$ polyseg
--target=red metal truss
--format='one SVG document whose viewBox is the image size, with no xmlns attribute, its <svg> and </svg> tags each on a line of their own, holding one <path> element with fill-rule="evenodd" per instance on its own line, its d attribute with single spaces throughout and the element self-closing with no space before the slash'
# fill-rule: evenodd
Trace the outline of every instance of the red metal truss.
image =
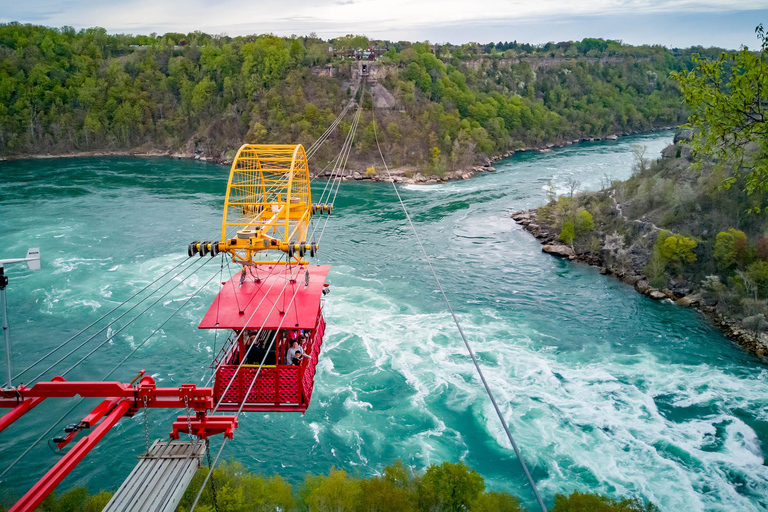
<svg viewBox="0 0 768 512">
<path fill-rule="evenodd" d="M 32 512 L 45 498 L 96 445 L 113 426 L 124 416 L 131 416 L 144 407 L 186 409 L 196 412 L 194 417 L 179 416 L 173 426 L 171 437 L 178 440 L 179 433 L 188 433 L 191 425 L 193 435 L 203 438 L 222 433 L 232 439 L 234 430 L 238 425 L 237 416 L 225 415 L 210 416 L 206 413 L 214 407 L 213 388 L 186 384 L 176 388 L 159 388 L 151 376 L 143 376 L 137 384 L 116 382 L 66 381 L 61 377 L 56 377 L 51 381 L 38 383 L 30 387 L 22 385 L 12 389 L 0 389 L 0 407 L 12 409 L 0 418 L 0 432 L 48 397 L 100 397 L 105 399 L 78 423 L 69 426 L 65 437 L 56 439 L 59 449 L 63 448 L 82 432 L 89 430 L 88 434 L 78 441 L 10 510 L 14 512 Z"/>
</svg>

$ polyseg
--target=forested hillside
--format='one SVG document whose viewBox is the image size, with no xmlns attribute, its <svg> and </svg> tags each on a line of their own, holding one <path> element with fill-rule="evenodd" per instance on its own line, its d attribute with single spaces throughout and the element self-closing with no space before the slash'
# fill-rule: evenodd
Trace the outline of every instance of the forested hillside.
<svg viewBox="0 0 768 512">
<path fill-rule="evenodd" d="M 712 315 L 730 337 L 758 356 L 768 356 L 768 184 L 768 118 L 765 114 L 765 92 L 768 87 L 768 41 L 761 24 L 756 29 L 758 50 L 745 49 L 713 58 L 695 57 L 695 69 L 672 75 L 680 84 L 691 113 L 687 129 L 676 134 L 673 144 L 662 151 L 661 159 L 648 158 L 643 148 L 636 147 L 636 165 L 631 179 L 613 183 L 602 191 L 560 197 L 550 196 L 550 202 L 519 221 L 545 243 L 565 243 L 557 253 L 598 265 L 656 299 L 672 298 L 684 305 L 693 305 Z"/>
<path fill-rule="evenodd" d="M 77 31 L 11 23 L 0 26 L 0 156 L 104 150 L 160 150 L 220 158 L 243 142 L 313 142 L 333 120 L 354 91 L 353 73 L 358 63 L 334 58 L 328 47 L 365 47 L 374 43 L 361 36 L 327 41 L 312 37 L 282 38 L 268 35 L 230 38 L 198 33 L 139 36 L 111 35 L 98 28 Z M 514 43 L 451 45 L 379 41 L 374 44 L 387 49 L 377 63 L 383 76 L 380 82 L 396 99 L 395 108 L 375 112 L 384 141 L 396 165 L 410 165 L 439 174 L 518 147 L 642 130 L 679 123 L 684 115 L 679 88 L 668 78 L 671 71 L 687 69 L 691 51 L 672 52 L 662 47 L 631 47 L 613 41 L 587 40 L 537 46 Z M 371 111 L 367 111 L 352 161 L 361 165 L 374 161 Z M 350 124 L 345 124 L 332 140 L 338 146 Z M 328 144 L 317 163 L 335 154 Z"/>
</svg>

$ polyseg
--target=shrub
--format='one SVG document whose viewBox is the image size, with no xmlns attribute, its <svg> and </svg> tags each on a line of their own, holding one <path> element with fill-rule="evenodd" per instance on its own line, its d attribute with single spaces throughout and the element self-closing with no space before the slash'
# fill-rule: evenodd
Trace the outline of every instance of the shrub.
<svg viewBox="0 0 768 512">
<path fill-rule="evenodd" d="M 652 504 L 644 504 L 638 500 L 627 499 L 619 501 L 607 497 L 591 494 L 585 494 L 575 491 L 569 496 L 565 496 L 558 493 L 555 497 L 555 503 L 549 512 L 658 512 L 658 508 Z"/>
<path fill-rule="evenodd" d="M 697 246 L 697 241 L 679 234 L 675 234 L 666 238 L 660 248 L 661 255 L 667 260 L 675 263 L 679 270 L 682 271 L 682 267 L 687 263 L 691 263 L 697 261 L 697 256 L 693 251 Z"/>
<path fill-rule="evenodd" d="M 559 236 L 560 240 L 567 244 L 572 245 L 575 237 L 575 232 L 574 225 L 570 222 L 566 222 L 563 226 Z"/>
<path fill-rule="evenodd" d="M 367 168 L 365 174 L 367 177 L 371 177 L 376 175 L 376 171 L 374 167 L 375 166 L 371 166 Z"/>
<path fill-rule="evenodd" d="M 714 249 L 714 257 L 718 264 L 718 268 L 725 270 L 737 263 L 743 265 L 746 259 L 748 246 L 746 234 L 743 231 L 730 228 L 726 231 L 716 234 Z"/>
<path fill-rule="evenodd" d="M 580 235 L 588 233 L 594 230 L 594 223 L 593 218 L 589 211 L 581 209 L 577 214 L 574 224 L 576 233 Z"/>
<path fill-rule="evenodd" d="M 419 488 L 419 508 L 425 512 L 436 510 L 451 512 L 462 512 L 468 510 L 471 503 L 478 499 L 484 490 L 485 486 L 482 476 L 462 463 L 452 464 L 454 463 L 445 462 L 440 465 L 430 466 L 422 478 Z"/>
</svg>

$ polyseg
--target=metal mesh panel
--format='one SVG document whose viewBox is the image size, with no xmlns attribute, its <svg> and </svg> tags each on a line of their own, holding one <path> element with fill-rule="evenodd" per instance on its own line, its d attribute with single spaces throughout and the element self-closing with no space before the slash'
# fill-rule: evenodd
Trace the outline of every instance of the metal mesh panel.
<svg viewBox="0 0 768 512">
<path fill-rule="evenodd" d="M 248 403 L 259 403 L 274 402 L 275 392 L 275 377 L 276 373 L 274 368 L 263 368 L 259 374 L 256 382 L 253 386 L 245 401 Z M 247 391 L 259 368 L 246 368 L 242 377 L 243 383 L 243 392 Z"/>
<path fill-rule="evenodd" d="M 225 365 L 220 367 L 217 373 L 215 390 L 216 388 L 216 400 L 219 401 L 223 392 L 235 374 L 238 366 L 230 365 Z M 238 381 L 232 384 L 224 397 L 223 402 L 228 403 L 235 403 L 239 402 L 239 390 Z"/>
<path fill-rule="evenodd" d="M 299 404 L 299 367 L 295 366 L 288 366 L 286 367 L 280 367 L 279 392 L 278 398 L 280 403 L 287 404 L 285 403 L 295 404 Z"/>
<path fill-rule="evenodd" d="M 310 360 L 305 368 L 302 380 L 302 386 L 305 399 L 308 405 L 311 398 L 314 385 L 314 378 L 321 348 L 325 329 L 325 321 L 321 314 L 312 342 L 312 347 Z"/>
</svg>

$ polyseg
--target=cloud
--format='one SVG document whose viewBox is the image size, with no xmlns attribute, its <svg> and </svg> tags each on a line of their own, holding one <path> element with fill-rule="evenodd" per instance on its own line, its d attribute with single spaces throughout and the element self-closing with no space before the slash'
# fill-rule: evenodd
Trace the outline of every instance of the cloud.
<svg viewBox="0 0 768 512">
<path fill-rule="evenodd" d="M 102 26 L 111 32 L 162 33 L 171 31 L 186 32 L 195 30 L 232 35 L 274 33 L 283 35 L 316 33 L 323 37 L 334 37 L 350 33 L 362 33 L 379 38 L 462 42 L 516 39 L 533 43 L 574 38 L 574 35 L 620 38 L 630 42 L 655 42 L 663 44 L 679 44 L 682 40 L 676 33 L 685 34 L 686 44 L 725 44 L 736 47 L 743 42 L 749 43 L 754 25 L 767 18 L 765 0 L 583 0 L 471 0 L 279 0 L 186 0 L 183 5 L 167 0 L 67 0 L 61 1 L 35 0 L 14 3 L 10 0 L 0 0 L 0 21 L 22 21 L 54 26 L 71 25 L 77 27 Z M 708 28 L 698 28 L 693 20 L 699 17 L 709 23 Z M 712 24 L 712 20 L 724 19 L 722 25 Z M 623 33 L 617 34 L 616 27 L 622 27 Z"/>
</svg>

